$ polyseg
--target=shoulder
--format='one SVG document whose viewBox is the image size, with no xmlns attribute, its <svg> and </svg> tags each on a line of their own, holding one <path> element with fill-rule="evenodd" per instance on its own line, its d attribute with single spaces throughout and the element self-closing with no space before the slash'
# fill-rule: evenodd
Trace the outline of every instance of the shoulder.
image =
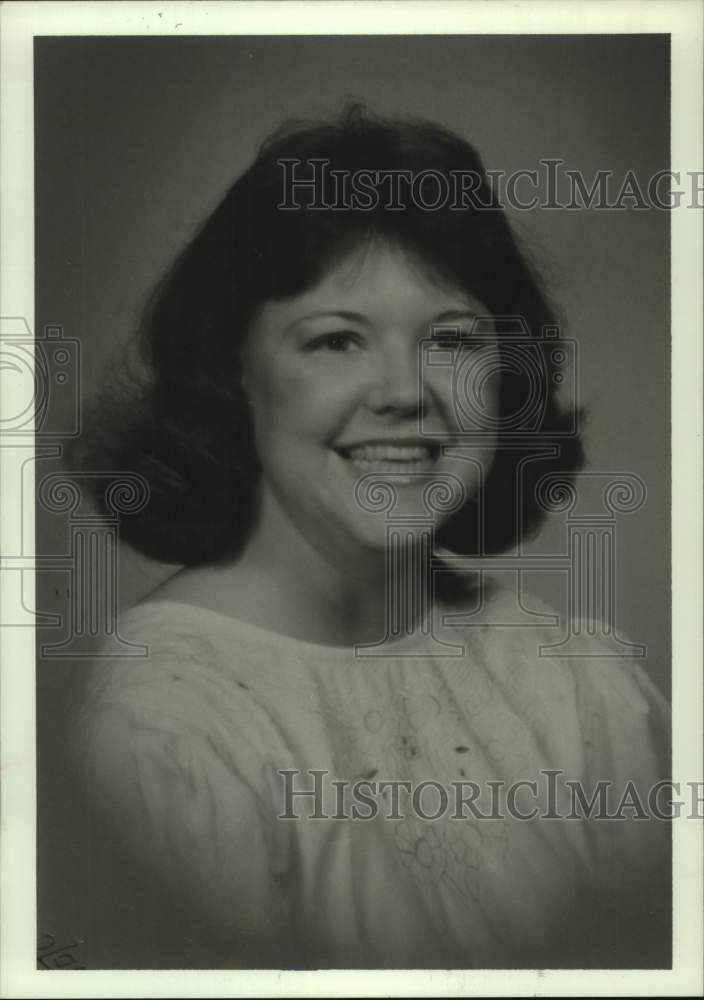
<svg viewBox="0 0 704 1000">
<path fill-rule="evenodd" d="M 166 602 L 140 604 L 119 616 L 116 634 L 91 663 L 86 677 L 74 730 L 75 749 L 84 760 L 105 757 L 131 764 L 177 756 L 214 765 L 215 758 L 246 773 L 255 773 L 269 749 L 280 744 L 267 708 L 249 684 L 249 670 L 227 632 L 226 623 L 215 615 L 198 608 Z"/>
<path fill-rule="evenodd" d="M 180 692 L 185 689 L 192 693 L 223 673 L 218 646 L 206 621 L 192 609 L 175 603 L 143 603 L 119 615 L 115 632 L 92 661 L 86 687 L 86 702 L 94 706 L 98 703 L 126 704 L 132 701 L 147 707 L 158 701 L 162 705 L 181 700 Z"/>
<path fill-rule="evenodd" d="M 223 643 L 209 634 L 212 622 L 197 609 L 156 603 L 137 607 L 120 616 L 116 637 L 92 665 L 72 738 L 76 774 L 80 781 L 80 813 L 89 842 L 87 851 L 95 851 L 96 892 L 100 899 L 98 919 L 111 925 L 113 900 L 104 892 L 102 866 L 127 885 L 130 928 L 142 920 L 142 906 L 148 909 L 149 935 L 173 914 L 161 912 L 163 891 L 173 912 L 185 904 L 190 939 L 208 927 L 207 940 L 231 933 L 233 949 L 238 945 L 236 921 L 241 918 L 251 930 L 273 918 L 268 893 L 272 865 L 286 866 L 288 846 L 275 824 L 278 789 L 274 767 L 289 765 L 285 744 L 255 693 L 239 685 L 237 665 L 230 666 Z M 213 620 L 213 630 L 227 625 Z M 126 642 L 135 644 L 128 656 Z M 151 927 L 155 912 L 159 923 Z"/>
<path fill-rule="evenodd" d="M 536 594 L 519 592 L 497 584 L 488 588 L 472 624 L 464 632 L 469 650 L 477 651 L 496 680 L 533 701 L 538 701 L 555 712 L 572 710 L 585 725 L 607 727 L 614 733 L 648 729 L 656 730 L 658 742 L 666 743 L 669 724 L 669 708 L 666 700 L 653 682 L 639 658 L 620 655 L 609 643 L 601 623 L 594 623 L 592 634 L 575 635 L 570 629 L 568 619 Z"/>
</svg>

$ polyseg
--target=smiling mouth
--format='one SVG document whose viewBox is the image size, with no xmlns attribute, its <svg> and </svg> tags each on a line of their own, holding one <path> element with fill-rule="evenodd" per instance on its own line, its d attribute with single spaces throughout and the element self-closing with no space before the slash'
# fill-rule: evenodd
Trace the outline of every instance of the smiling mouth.
<svg viewBox="0 0 704 1000">
<path fill-rule="evenodd" d="M 440 454 L 440 447 L 434 444 L 416 443 L 404 445 L 398 444 L 375 443 L 358 445 L 337 450 L 339 454 L 362 473 L 430 473 L 435 467 Z"/>
</svg>

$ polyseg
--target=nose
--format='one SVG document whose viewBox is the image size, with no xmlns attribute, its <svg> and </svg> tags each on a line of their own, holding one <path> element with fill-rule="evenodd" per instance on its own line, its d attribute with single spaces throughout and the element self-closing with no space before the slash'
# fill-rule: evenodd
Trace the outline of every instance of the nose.
<svg viewBox="0 0 704 1000">
<path fill-rule="evenodd" d="M 374 373 L 374 378 L 368 394 L 367 404 L 374 413 L 396 413 L 404 415 L 414 415 L 420 412 L 422 405 L 422 395 L 419 374 L 419 360 L 417 352 L 406 343 L 396 348 L 387 348 L 377 360 L 378 367 Z"/>
</svg>

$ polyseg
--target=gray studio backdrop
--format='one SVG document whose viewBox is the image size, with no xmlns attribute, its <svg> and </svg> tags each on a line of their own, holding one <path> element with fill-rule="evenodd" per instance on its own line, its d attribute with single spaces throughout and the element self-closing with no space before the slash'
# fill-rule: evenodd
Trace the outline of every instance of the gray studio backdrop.
<svg viewBox="0 0 704 1000">
<path fill-rule="evenodd" d="M 106 363 L 133 334 L 139 309 L 156 278 L 254 154 L 260 142 L 286 118 L 331 113 L 352 97 L 363 100 L 374 111 L 430 117 L 471 140 L 492 170 L 535 169 L 541 159 L 557 158 L 590 180 L 601 169 L 622 178 L 632 169 L 642 182 L 669 165 L 669 50 L 666 36 L 465 36 L 153 38 L 38 38 L 35 50 L 36 174 L 36 331 L 53 323 L 81 344 L 83 397 L 95 391 Z M 664 690 L 669 679 L 669 217 L 663 210 L 598 211 L 511 211 L 511 218 L 546 276 L 548 288 L 566 320 L 565 334 L 578 342 L 581 396 L 589 411 L 586 435 L 588 470 L 636 474 L 648 487 L 645 506 L 618 522 L 616 577 L 617 624 L 626 635 L 647 648 L 646 669 Z M 41 661 L 38 675 L 40 930 L 60 932 L 66 894 L 58 817 L 61 803 L 63 727 L 70 713 L 72 662 Z M 124 550 L 120 560 L 121 603 L 132 603 L 173 570 Z M 67 585 L 59 572 L 39 574 L 37 605 L 41 611 L 66 613 Z M 65 547 L 65 520 L 38 510 L 38 550 L 49 554 Z M 564 607 L 564 583 L 557 574 L 533 574 L 527 586 L 557 607 Z M 531 553 L 559 550 L 564 526 L 558 518 L 530 547 Z M 39 462 L 37 476 L 59 468 L 56 462 Z"/>
</svg>

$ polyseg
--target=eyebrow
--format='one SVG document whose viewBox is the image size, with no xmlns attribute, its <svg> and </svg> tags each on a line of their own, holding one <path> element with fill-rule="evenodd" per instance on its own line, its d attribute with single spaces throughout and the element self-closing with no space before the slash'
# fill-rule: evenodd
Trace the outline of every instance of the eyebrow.
<svg viewBox="0 0 704 1000">
<path fill-rule="evenodd" d="M 448 310 L 437 316 L 431 323 L 434 324 L 446 322 L 451 322 L 457 319 L 471 318 L 473 319 L 482 314 L 480 310 L 468 308 L 466 309 L 452 310 Z"/>
<path fill-rule="evenodd" d="M 291 330 L 301 323 L 315 319 L 324 318 L 333 318 L 346 320 L 369 326 L 370 322 L 365 316 L 357 312 L 340 310 L 325 310 L 307 315 L 298 318 L 288 325 L 287 330 Z"/>
<path fill-rule="evenodd" d="M 326 318 L 342 319 L 368 326 L 372 325 L 368 318 L 358 312 L 342 310 L 325 310 L 300 317 L 291 323 L 286 329 L 292 329 L 300 323 L 315 319 Z M 466 318 L 474 318 L 481 313 L 475 309 L 454 309 L 445 311 L 429 321 L 431 325 Z"/>
</svg>

